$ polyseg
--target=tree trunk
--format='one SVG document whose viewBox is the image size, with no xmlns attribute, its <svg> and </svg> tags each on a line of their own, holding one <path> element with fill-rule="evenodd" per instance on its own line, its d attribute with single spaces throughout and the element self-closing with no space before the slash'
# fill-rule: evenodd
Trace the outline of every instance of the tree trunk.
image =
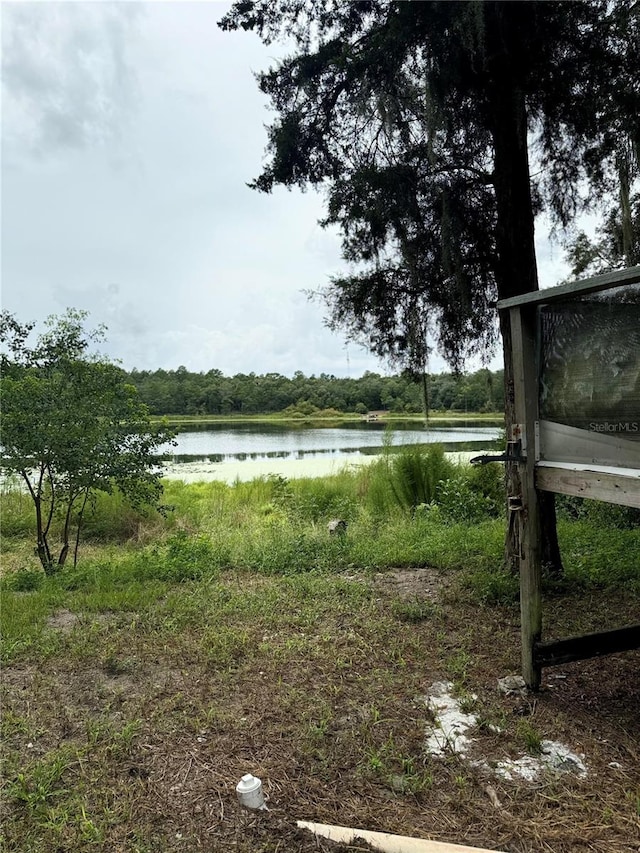
<svg viewBox="0 0 640 853">
<path fill-rule="evenodd" d="M 70 532 L 71 516 L 74 500 L 70 495 L 65 518 L 62 537 L 63 543 L 58 559 L 58 568 L 62 568 L 66 561 L 69 550 L 69 540 Z"/>
<path fill-rule="evenodd" d="M 53 574 L 53 563 L 51 553 L 48 544 L 46 534 L 43 527 L 42 510 L 40 498 L 38 497 L 34 499 L 36 512 L 37 538 L 37 546 L 36 551 L 42 566 L 46 574 Z"/>
<path fill-rule="evenodd" d="M 488 106 L 494 144 L 494 183 L 497 213 L 496 237 L 498 257 L 497 279 L 498 297 L 502 299 L 538 290 L 538 281 L 534 234 L 534 221 L 529 172 L 526 105 L 524 93 L 518 84 L 513 61 L 508 45 L 513 43 L 508 32 L 512 14 L 517 13 L 517 4 L 487 4 L 487 52 L 490 57 L 488 72 L 492 76 Z M 540 509 L 543 545 L 542 559 L 555 575 L 563 573 L 557 537 L 554 496 L 550 494 L 542 498 Z M 500 326 L 503 340 L 506 426 L 508 439 L 515 419 L 513 365 L 511 361 L 511 338 L 508 317 L 500 317 Z M 509 524 L 505 547 L 505 559 L 508 566 L 517 571 L 519 550 L 515 525 Z M 506 465 L 507 495 L 521 494 L 521 484 L 516 464 Z"/>
<path fill-rule="evenodd" d="M 425 419 L 425 423 L 428 423 L 429 413 L 429 405 L 428 382 L 428 376 L 425 370 L 421 375 L 421 386 L 423 409 Z"/>
<path fill-rule="evenodd" d="M 80 537 L 84 513 L 88 501 L 89 493 L 89 489 L 86 489 L 84 495 L 82 506 L 78 515 L 74 551 L 74 560 L 73 564 L 75 569 L 77 565 Z"/>
<path fill-rule="evenodd" d="M 43 472 L 41 469 L 37 491 L 32 485 L 28 473 L 23 470 L 21 475 L 26 485 L 34 504 L 36 516 L 36 547 L 35 551 L 46 574 L 52 574 L 52 558 L 47 539 L 47 535 L 50 521 L 45 529 L 43 524 L 41 492 Z"/>
</svg>

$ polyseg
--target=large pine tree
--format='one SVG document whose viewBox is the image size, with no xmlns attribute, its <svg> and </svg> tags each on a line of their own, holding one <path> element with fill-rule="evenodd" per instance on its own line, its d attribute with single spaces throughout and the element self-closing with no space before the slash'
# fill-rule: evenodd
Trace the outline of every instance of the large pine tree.
<svg viewBox="0 0 640 853">
<path fill-rule="evenodd" d="M 266 192 L 276 185 L 321 186 L 326 194 L 326 222 L 341 226 L 345 258 L 353 263 L 353 273 L 334 279 L 324 293 L 330 324 L 367 343 L 374 352 L 418 369 L 424 361 L 424 337 L 416 334 L 416 317 L 428 317 L 443 353 L 455 367 L 471 352 L 485 351 L 496 335 L 494 301 L 538 289 L 534 233 L 534 216 L 544 208 L 564 227 L 594 196 L 611 192 L 619 172 L 619 145 L 623 134 L 637 145 L 640 135 L 640 5 L 626 0 L 585 0 L 581 2 L 393 2 L 386 0 L 344 3 L 315 0 L 239 0 L 221 22 L 222 29 L 254 30 L 266 43 L 285 38 L 294 52 L 259 76 L 259 86 L 270 97 L 276 116 L 269 130 L 269 159 L 253 186 Z M 547 558 L 559 565 L 552 501 L 547 500 Z M 508 426 L 513 398 L 507 325 L 503 329 Z M 509 474 L 511 493 L 518 493 L 517 471 Z"/>
</svg>

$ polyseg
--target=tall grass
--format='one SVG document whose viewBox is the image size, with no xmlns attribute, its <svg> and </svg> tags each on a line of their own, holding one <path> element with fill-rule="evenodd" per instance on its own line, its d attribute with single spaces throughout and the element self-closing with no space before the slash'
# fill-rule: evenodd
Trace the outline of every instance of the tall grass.
<svg viewBox="0 0 640 853">
<path fill-rule="evenodd" d="M 0 528 L 3 537 L 28 537 L 34 535 L 36 528 L 33 502 L 29 494 L 21 488 L 19 481 L 15 480 L 10 480 L 3 483 L 0 492 Z"/>
<path fill-rule="evenodd" d="M 385 452 L 380 460 L 370 466 L 367 496 L 367 506 L 378 515 L 384 514 L 397 508 L 405 512 L 413 512 L 419 506 L 437 501 L 439 491 L 443 483 L 454 475 L 456 466 L 445 457 L 443 449 L 440 445 L 408 446 L 395 455 Z"/>
<path fill-rule="evenodd" d="M 117 494 L 99 496 L 90 514 L 87 531 L 90 541 L 75 568 L 68 566 L 54 582 L 46 582 L 33 551 L 32 507 L 28 496 L 10 487 L 3 495 L 3 560 L 11 571 L 1 580 L 6 596 L 20 596 L 30 592 L 44 594 L 43 613 L 55 605 L 60 589 L 91 595 L 91 608 L 108 607 L 114 596 L 125 602 L 129 593 L 136 601 L 146 587 L 153 596 L 178 583 L 215 577 L 224 569 L 241 569 L 269 575 L 287 575 L 430 565 L 445 570 L 462 570 L 478 598 L 512 600 L 518 591 L 513 579 L 503 572 L 504 494 L 501 469 L 496 464 L 479 468 L 455 465 L 436 446 L 403 449 L 367 467 L 320 479 L 289 480 L 274 476 L 231 485 L 216 481 L 191 485 L 169 480 L 165 485 L 164 503 L 171 508 L 165 517 L 155 512 L 133 514 Z M 616 513 L 617 508 L 578 509 L 572 504 L 562 508 L 559 533 L 567 577 L 578 583 L 640 588 L 640 528 L 628 513 Z M 345 536 L 329 536 L 327 522 L 338 517 L 348 522 Z M 16 610 L 39 625 L 43 614 L 30 613 L 26 601 Z"/>
<path fill-rule="evenodd" d="M 114 489 L 112 495 L 100 491 L 94 494 L 85 511 L 82 532 L 82 541 L 95 541 L 100 542 L 121 541 L 138 537 L 145 526 L 157 523 L 159 514 L 152 510 L 134 510 L 127 502 L 118 490 Z M 36 528 L 34 504 L 29 494 L 18 481 L 12 481 L 3 484 L 0 496 L 0 512 L 1 528 L 3 537 L 34 537 Z M 61 516 L 54 516 L 52 523 L 52 539 L 60 534 L 64 520 Z"/>
</svg>

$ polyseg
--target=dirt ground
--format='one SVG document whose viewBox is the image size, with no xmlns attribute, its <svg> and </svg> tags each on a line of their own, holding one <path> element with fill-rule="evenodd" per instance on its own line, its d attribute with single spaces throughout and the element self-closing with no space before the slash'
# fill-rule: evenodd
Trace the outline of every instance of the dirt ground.
<svg viewBox="0 0 640 853">
<path fill-rule="evenodd" d="M 89 613 L 77 606 L 58 609 L 52 616 L 38 650 L 3 667 L 4 851 L 102 850 L 143 853 L 178 851 L 272 851 L 363 850 L 318 842 L 295 824 L 300 819 L 399 833 L 517 853 L 638 853 L 640 846 L 640 651 L 545 670 L 541 692 L 535 695 L 505 695 L 497 690 L 497 678 L 519 670 L 518 613 L 514 607 L 481 606 L 471 600 L 453 577 L 425 568 L 339 578 L 323 600 L 313 586 L 304 591 L 273 578 L 223 577 L 205 621 L 168 622 L 170 611 Z M 638 621 L 638 605 L 591 592 L 545 602 L 545 636 L 558 636 Z M 468 755 L 429 756 L 424 743 L 435 722 L 424 700 L 432 683 L 445 680 L 478 718 Z M 500 760 L 535 753 L 544 738 L 560 741 L 584 759 L 587 775 L 545 772 L 533 781 L 507 781 L 492 771 Z M 247 771 L 262 778 L 269 811 L 254 813 L 239 808 L 234 786 Z M 233 611 L 231 604 L 241 592 L 273 600 L 273 612 Z"/>
</svg>

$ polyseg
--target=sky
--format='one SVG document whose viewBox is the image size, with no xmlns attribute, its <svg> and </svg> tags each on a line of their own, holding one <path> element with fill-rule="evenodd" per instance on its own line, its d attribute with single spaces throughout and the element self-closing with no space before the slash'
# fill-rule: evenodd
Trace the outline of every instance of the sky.
<svg viewBox="0 0 640 853">
<path fill-rule="evenodd" d="M 219 2 L 4 2 L 0 5 L 3 56 L 1 193 L 2 306 L 22 320 L 41 321 L 70 307 L 89 311 L 88 326 L 106 325 L 108 333 L 101 351 L 128 369 L 186 368 L 193 371 L 221 370 L 224 374 L 273 372 L 359 376 L 366 370 L 388 372 L 387 366 L 358 346 L 325 328 L 323 306 L 307 297 L 347 267 L 341 259 L 339 235 L 316 224 L 323 214 L 322 198 L 316 192 L 278 189 L 268 196 L 247 188 L 262 166 L 270 117 L 267 100 L 259 91 L 253 74 L 275 63 L 282 48 L 263 45 L 254 33 L 224 33 L 216 26 L 231 4 Z M 555 284 L 567 274 L 560 246 L 549 243 L 544 222 L 536 236 L 541 287 Z M 429 366 L 433 373 L 447 368 L 435 353 Z"/>
</svg>

